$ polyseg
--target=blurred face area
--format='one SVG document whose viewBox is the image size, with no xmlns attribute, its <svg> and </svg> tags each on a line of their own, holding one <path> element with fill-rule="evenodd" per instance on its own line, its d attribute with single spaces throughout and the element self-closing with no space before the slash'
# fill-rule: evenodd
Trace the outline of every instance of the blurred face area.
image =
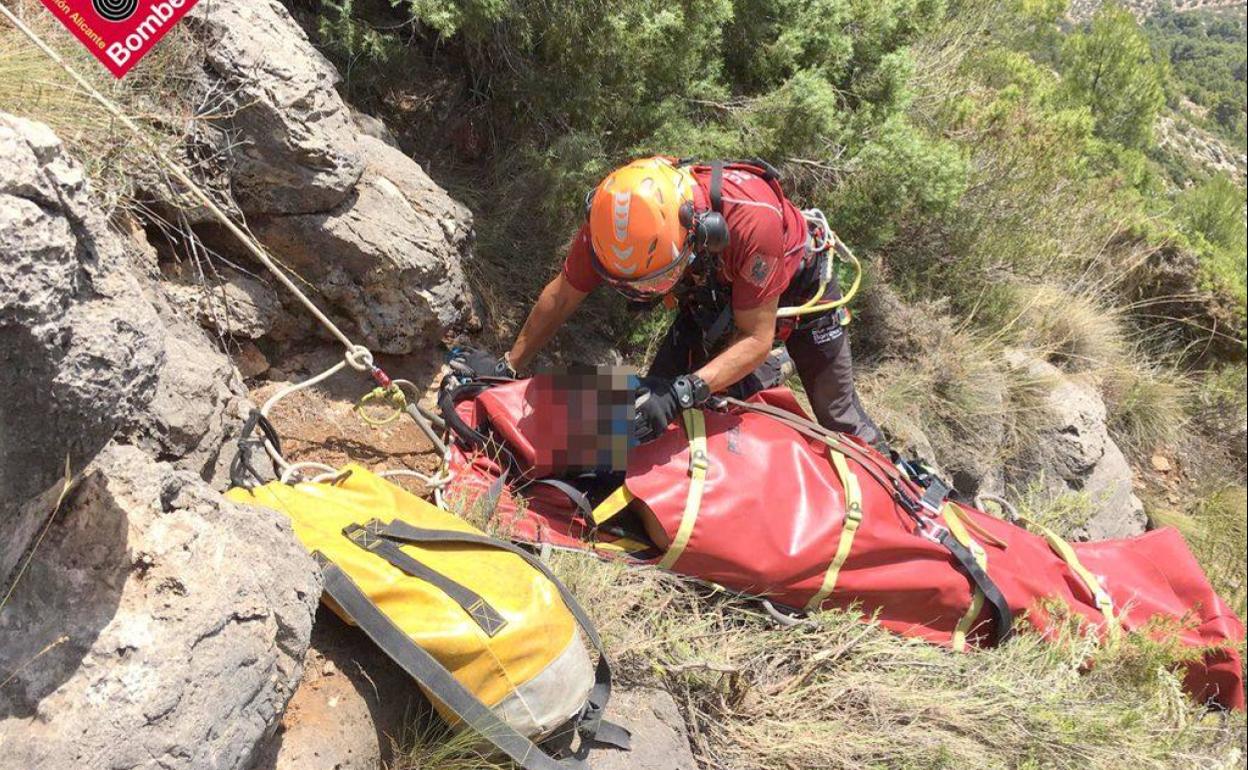
<svg viewBox="0 0 1248 770">
<path fill-rule="evenodd" d="M 693 203 L 694 179 L 687 170 L 675 167 L 669 159 L 656 157 L 638 160 L 613 172 L 594 191 L 590 205 L 590 232 L 594 255 L 594 268 L 603 279 L 626 296 L 635 299 L 651 299 L 663 296 L 675 288 L 693 256 L 688 228 L 681 223 L 680 211 L 683 205 Z"/>
</svg>

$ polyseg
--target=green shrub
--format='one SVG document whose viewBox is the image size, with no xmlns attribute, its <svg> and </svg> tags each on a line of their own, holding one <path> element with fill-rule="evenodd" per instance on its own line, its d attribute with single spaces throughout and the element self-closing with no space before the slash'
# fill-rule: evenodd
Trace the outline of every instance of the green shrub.
<svg viewBox="0 0 1248 770">
<path fill-rule="evenodd" d="M 1116 5 L 1106 4 L 1096 14 L 1087 30 L 1074 33 L 1068 37 L 1063 48 L 1061 60 L 1064 86 L 1068 97 L 1076 103 L 1089 105 L 1096 120 L 1098 135 L 1129 147 L 1141 148 L 1151 141 L 1153 123 L 1165 100 L 1163 86 L 1166 71 L 1156 60 L 1145 36 L 1130 12 Z"/>
</svg>

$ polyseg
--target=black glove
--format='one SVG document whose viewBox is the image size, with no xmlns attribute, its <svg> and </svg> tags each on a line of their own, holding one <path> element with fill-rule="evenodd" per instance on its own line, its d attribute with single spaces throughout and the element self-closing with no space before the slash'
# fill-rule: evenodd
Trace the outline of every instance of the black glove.
<svg viewBox="0 0 1248 770">
<path fill-rule="evenodd" d="M 658 378 L 642 378 L 635 405 L 636 411 L 633 426 L 633 433 L 640 445 L 659 437 L 681 411 L 701 405 L 710 397 L 708 385 L 697 375 L 690 374 L 681 377 L 674 381 Z"/>
<path fill-rule="evenodd" d="M 453 348 L 448 357 L 448 364 L 457 374 L 474 379 L 489 377 L 509 379 L 517 379 L 517 373 L 504 358 L 499 358 L 484 350 L 473 348 Z"/>
<path fill-rule="evenodd" d="M 642 383 L 637 392 L 635 404 L 636 411 L 633 423 L 633 434 L 639 445 L 657 439 L 672 422 L 680 410 L 676 393 L 672 381 L 663 378 L 642 378 Z"/>
</svg>

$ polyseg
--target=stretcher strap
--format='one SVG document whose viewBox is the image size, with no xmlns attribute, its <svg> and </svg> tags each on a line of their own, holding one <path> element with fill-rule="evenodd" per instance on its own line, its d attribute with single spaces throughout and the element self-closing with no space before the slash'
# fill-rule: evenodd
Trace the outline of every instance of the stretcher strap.
<svg viewBox="0 0 1248 770">
<path fill-rule="evenodd" d="M 358 546 L 375 554 L 403 573 L 432 585 L 458 604 L 489 638 L 494 638 L 507 624 L 507 620 L 491 605 L 477 593 L 447 576 L 429 567 L 401 549 L 396 543 L 379 535 L 380 522 L 374 521 L 366 525 L 353 524 L 343 529 L 343 534 Z"/>
<path fill-rule="evenodd" d="M 547 478 L 545 479 L 536 479 L 530 482 L 530 485 L 544 485 L 557 490 L 562 493 L 569 499 L 587 521 L 592 515 L 592 506 L 585 494 L 571 484 L 560 479 Z"/>
<path fill-rule="evenodd" d="M 1112 598 L 1098 578 L 1082 564 L 1072 546 L 1053 530 L 1026 517 L 1021 517 L 1021 521 L 1040 532 L 1055 552 L 1061 557 L 1094 597 L 1096 605 L 1106 620 L 1108 632 L 1112 636 L 1116 636 L 1119 630 L 1119 624 Z"/>
<path fill-rule="evenodd" d="M 851 440 L 842 440 L 839 435 L 811 421 L 786 410 L 766 404 L 727 398 L 726 403 L 741 409 L 766 415 L 782 421 L 800 433 L 841 451 L 856 462 L 875 480 L 885 486 L 892 480 L 898 505 L 905 507 L 901 494 L 902 487 L 911 484 L 892 465 L 875 461 L 871 453 L 857 447 Z M 941 527 L 938 534 L 929 536 L 948 550 L 991 607 L 995 625 L 993 643 L 999 645 L 1013 636 L 1013 615 L 1004 596 L 968 547 L 963 545 L 948 529 Z M 918 501 L 913 501 L 913 511 L 907 510 L 912 515 L 917 515 Z"/>
<path fill-rule="evenodd" d="M 555 760 L 500 718 L 457 680 L 454 675 L 429 653 L 416 644 L 378 608 L 341 568 L 316 553 L 316 557 L 321 564 L 325 592 L 347 618 L 358 627 L 390 658 L 462 722 L 484 738 L 524 770 L 567 770 L 567 766 Z"/>
<path fill-rule="evenodd" d="M 636 497 L 622 484 L 596 507 L 592 511 L 588 517 L 594 526 L 601 526 L 627 508 Z"/>
<path fill-rule="evenodd" d="M 709 467 L 704 414 L 700 409 L 687 409 L 683 414 L 685 429 L 689 439 L 690 449 L 690 484 L 685 506 L 677 533 L 658 566 L 663 569 L 671 569 L 683 553 L 691 538 L 700 508 L 704 490 L 707 471 Z"/>
<path fill-rule="evenodd" d="M 839 574 L 849 555 L 857 531 L 861 523 L 863 515 L 861 487 L 856 476 L 849 468 L 844 455 L 829 447 L 829 454 L 844 491 L 846 507 L 846 514 L 837 550 L 827 571 L 820 589 L 807 604 L 806 609 L 810 611 L 817 611 L 834 590 Z"/>
<path fill-rule="evenodd" d="M 378 523 L 377 531 L 380 536 L 397 542 L 413 544 L 427 544 L 431 543 L 482 546 L 502 550 L 520 557 L 549 580 L 557 589 L 566 606 L 582 629 L 599 656 L 595 684 L 591 691 L 578 728 L 583 740 L 589 743 L 611 746 L 628 750 L 631 738 L 627 730 L 604 719 L 605 710 L 612 690 L 612 673 L 605 647 L 591 619 L 575 597 L 541 560 L 518 546 L 483 535 L 446 530 L 418 528 L 399 519 L 387 524 Z"/>
<path fill-rule="evenodd" d="M 958 541 L 970 551 L 977 565 L 986 572 L 988 564 L 987 553 L 971 536 L 963 523 L 956 506 L 946 504 L 943 508 L 943 516 L 950 531 Z M 961 652 L 966 650 L 968 633 L 982 610 L 985 599 L 985 593 L 976 585 L 973 591 L 972 600 L 966 612 L 955 627 L 952 643 L 955 650 Z"/>
<path fill-rule="evenodd" d="M 1013 615 L 1003 594 L 982 566 L 980 566 L 971 550 L 960 543 L 950 530 L 942 528 L 934 537 L 935 541 L 946 548 L 990 606 L 994 622 L 993 645 L 999 645 L 1009 640 L 1013 635 Z"/>
</svg>

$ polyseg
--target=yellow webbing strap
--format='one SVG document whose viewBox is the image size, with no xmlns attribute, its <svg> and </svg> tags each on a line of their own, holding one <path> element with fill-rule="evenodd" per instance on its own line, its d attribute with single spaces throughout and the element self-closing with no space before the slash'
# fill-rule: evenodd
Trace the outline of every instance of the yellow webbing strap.
<svg viewBox="0 0 1248 770">
<path fill-rule="evenodd" d="M 974 540 L 963 523 L 956 506 L 947 503 L 941 512 L 950 531 L 959 542 L 970 550 L 980 568 L 987 570 L 987 554 L 979 543 Z M 953 648 L 960 652 L 965 651 L 967 644 L 967 637 L 972 625 L 982 610 L 985 599 L 983 592 L 976 588 L 967 611 L 956 625 L 952 640 Z"/>
<path fill-rule="evenodd" d="M 592 551 L 604 553 L 631 555 L 654 550 L 654 545 L 627 538 L 621 537 L 611 541 L 601 540 L 592 545 Z"/>
<path fill-rule="evenodd" d="M 627 508 L 636 497 L 624 485 L 622 485 L 592 510 L 590 517 L 593 525 L 600 526 Z"/>
<path fill-rule="evenodd" d="M 861 487 L 855 474 L 850 470 L 843 454 L 829 447 L 829 453 L 835 470 L 842 484 L 845 496 L 846 514 L 836 553 L 826 572 L 820 589 L 805 606 L 808 611 L 817 611 L 834 590 L 841 569 L 849 556 L 853 541 L 863 516 Z"/>
<path fill-rule="evenodd" d="M 691 537 L 700 507 L 709 463 L 708 457 L 704 414 L 698 409 L 689 409 L 683 412 L 684 424 L 690 446 L 690 485 L 682 518 L 675 538 L 657 566 L 664 569 L 670 569 L 682 555 Z"/>
<path fill-rule="evenodd" d="M 1117 635 L 1119 627 L 1112 598 L 1095 575 L 1082 564 L 1071 545 L 1053 530 L 1026 517 L 1020 517 L 1021 522 L 1040 532 L 1055 552 L 1060 556 L 1094 596 L 1095 603 L 1106 620 L 1108 633 L 1113 637 Z"/>
</svg>

